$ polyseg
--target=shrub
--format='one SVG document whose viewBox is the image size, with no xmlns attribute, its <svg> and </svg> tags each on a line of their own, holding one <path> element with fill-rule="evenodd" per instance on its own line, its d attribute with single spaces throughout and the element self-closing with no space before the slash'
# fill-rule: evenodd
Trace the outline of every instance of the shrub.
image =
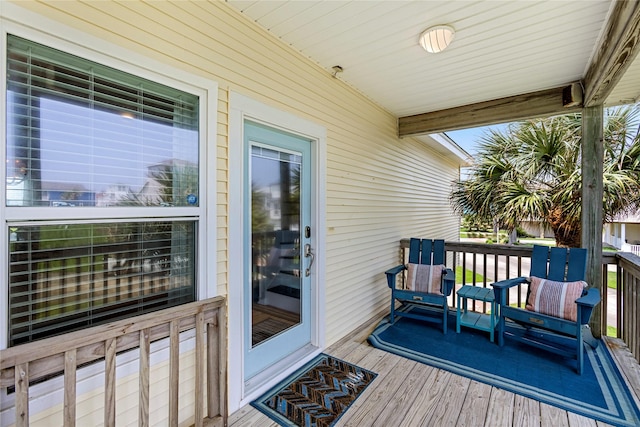
<svg viewBox="0 0 640 427">
<path fill-rule="evenodd" d="M 517 237 L 522 237 L 526 238 L 531 237 L 536 237 L 529 234 L 528 232 L 521 227 L 518 226 L 516 229 Z"/>
</svg>

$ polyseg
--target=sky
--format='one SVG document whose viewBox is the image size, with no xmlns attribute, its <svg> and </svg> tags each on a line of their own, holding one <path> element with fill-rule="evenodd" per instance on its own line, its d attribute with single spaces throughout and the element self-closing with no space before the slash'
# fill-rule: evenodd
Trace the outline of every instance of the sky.
<svg viewBox="0 0 640 427">
<path fill-rule="evenodd" d="M 492 129 L 500 131 L 504 131 L 509 124 L 497 124 L 499 125 L 494 125 L 446 132 L 447 135 L 462 148 L 473 156 L 477 150 L 478 142 L 482 137 Z"/>
</svg>

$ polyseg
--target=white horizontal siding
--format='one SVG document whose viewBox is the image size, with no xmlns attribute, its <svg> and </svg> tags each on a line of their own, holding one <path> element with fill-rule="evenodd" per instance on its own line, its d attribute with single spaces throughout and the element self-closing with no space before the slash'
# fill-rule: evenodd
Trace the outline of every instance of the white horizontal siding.
<svg viewBox="0 0 640 427">
<path fill-rule="evenodd" d="M 330 341 L 335 340 L 376 313 L 387 308 L 390 298 L 383 271 L 399 263 L 399 239 L 410 237 L 457 239 L 458 219 L 452 215 L 448 197 L 452 183 L 458 176 L 457 166 L 436 155 L 417 141 L 400 141 L 389 139 L 386 143 L 381 141 L 374 150 L 368 150 L 366 144 L 340 152 L 334 161 L 330 158 L 328 162 L 332 171 L 328 175 L 327 212 L 328 235 L 327 240 L 327 327 Z"/>
</svg>

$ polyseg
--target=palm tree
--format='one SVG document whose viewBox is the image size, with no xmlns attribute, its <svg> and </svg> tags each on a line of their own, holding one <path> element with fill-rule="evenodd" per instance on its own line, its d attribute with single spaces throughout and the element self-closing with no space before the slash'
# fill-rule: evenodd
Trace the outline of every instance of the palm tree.
<svg viewBox="0 0 640 427">
<path fill-rule="evenodd" d="M 504 132 L 491 131 L 482 138 L 479 151 L 468 178 L 456 182 L 450 198 L 454 211 L 464 215 L 471 214 L 481 219 L 494 221 L 500 227 L 513 231 L 522 220 L 538 219 L 549 225 L 555 234 L 556 242 L 559 246 L 580 246 L 581 232 L 581 176 L 580 159 L 581 119 L 579 113 L 511 124 Z M 603 222 L 611 221 L 616 215 L 637 211 L 640 207 L 640 136 L 638 127 L 640 123 L 640 107 L 636 105 L 608 109 L 605 116 L 604 135 L 603 183 L 604 188 L 603 207 Z"/>
</svg>

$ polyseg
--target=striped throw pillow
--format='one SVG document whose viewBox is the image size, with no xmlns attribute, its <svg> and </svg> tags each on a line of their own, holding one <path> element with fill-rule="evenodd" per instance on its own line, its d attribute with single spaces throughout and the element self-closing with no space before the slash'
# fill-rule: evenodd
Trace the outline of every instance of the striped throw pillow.
<svg viewBox="0 0 640 427">
<path fill-rule="evenodd" d="M 439 295 L 443 295 L 441 289 L 442 277 L 445 267 L 444 265 L 430 265 L 409 263 L 407 266 L 407 276 L 406 289 L 414 291 Z"/>
<path fill-rule="evenodd" d="M 577 304 L 574 302 L 581 297 L 588 284 L 584 281 L 566 282 L 561 282 L 553 281 L 532 276 L 530 279 L 530 290 L 525 309 L 536 312 L 573 321 L 577 320 Z"/>
</svg>

